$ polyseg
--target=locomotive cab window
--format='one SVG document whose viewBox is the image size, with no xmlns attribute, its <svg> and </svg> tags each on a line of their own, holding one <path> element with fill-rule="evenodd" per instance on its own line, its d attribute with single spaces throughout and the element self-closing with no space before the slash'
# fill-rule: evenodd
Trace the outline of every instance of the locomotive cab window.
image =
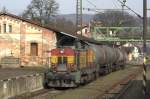
<svg viewBox="0 0 150 99">
<path fill-rule="evenodd" d="M 67 57 L 58 57 L 58 64 L 67 64 Z"/>
<path fill-rule="evenodd" d="M 31 56 L 38 56 L 38 43 L 31 43 L 30 48 L 31 46 L 30 50 L 31 54 L 30 52 Z"/>
</svg>

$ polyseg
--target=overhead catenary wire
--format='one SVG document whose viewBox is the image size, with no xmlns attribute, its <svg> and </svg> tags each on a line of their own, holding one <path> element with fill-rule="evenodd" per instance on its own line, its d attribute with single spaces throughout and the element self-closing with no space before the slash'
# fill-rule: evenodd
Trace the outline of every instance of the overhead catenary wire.
<svg viewBox="0 0 150 99">
<path fill-rule="evenodd" d="M 143 17 L 139 14 L 130 8 L 129 6 L 123 4 L 125 3 L 119 0 L 116 0 L 119 2 L 123 5 L 129 10 L 139 17 L 141 19 L 143 19 Z"/>
<path fill-rule="evenodd" d="M 99 9 L 87 8 L 83 8 L 83 10 L 92 11 L 98 12 L 105 11 L 111 11 L 115 10 L 118 11 L 116 10 L 121 10 L 123 9 Z M 128 10 L 129 9 L 125 9 L 123 10 Z"/>
<path fill-rule="evenodd" d="M 119 0 L 116 0 L 119 2 L 123 5 L 129 10 L 139 17 L 141 19 L 143 19 L 143 17 L 135 11 L 128 6 L 123 4 L 125 3 Z M 86 0 L 87 2 L 97 9 L 97 6 L 95 4 L 88 0 Z M 95 12 L 100 12 L 96 10 Z M 149 8 L 148 10 L 150 10 Z M 89 9 L 89 11 L 90 11 L 90 10 Z"/>
<path fill-rule="evenodd" d="M 118 9 L 120 8 L 120 3 L 118 2 L 113 2 L 114 7 Z"/>
<path fill-rule="evenodd" d="M 86 0 L 88 3 L 97 9 L 97 6 L 95 4 L 88 0 Z"/>
<path fill-rule="evenodd" d="M 93 6 L 96 10 L 121 10 L 119 8 L 117 9 L 98 9 L 96 5 L 90 1 L 88 0 L 86 0 L 89 4 Z M 116 8 L 118 7 L 114 4 Z M 125 10 L 127 10 L 126 8 Z"/>
<path fill-rule="evenodd" d="M 119 10 L 123 10 L 121 9 L 98 9 L 96 5 L 90 1 L 88 0 L 86 0 L 89 4 L 93 6 L 95 8 L 90 8 L 86 7 L 88 8 L 83 8 L 83 10 L 92 11 L 99 13 L 104 13 L 101 11 L 111 11 L 115 10 L 118 11 Z M 123 9 L 126 10 L 130 10 L 128 9 Z"/>
</svg>

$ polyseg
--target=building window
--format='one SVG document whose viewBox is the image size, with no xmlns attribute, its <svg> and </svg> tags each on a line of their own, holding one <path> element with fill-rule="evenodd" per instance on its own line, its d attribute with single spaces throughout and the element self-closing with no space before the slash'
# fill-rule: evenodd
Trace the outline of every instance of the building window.
<svg viewBox="0 0 150 99">
<path fill-rule="evenodd" d="M 86 30 L 85 28 L 85 34 L 89 33 L 88 32 L 87 28 Z"/>
<path fill-rule="evenodd" d="M 6 33 L 6 24 L 3 24 L 4 28 L 4 33 Z"/>
<path fill-rule="evenodd" d="M 9 25 L 9 31 L 11 34 L 12 30 L 12 25 Z"/>
<path fill-rule="evenodd" d="M 30 51 L 31 53 L 30 52 L 31 56 L 38 56 L 38 43 L 31 43 Z"/>
</svg>

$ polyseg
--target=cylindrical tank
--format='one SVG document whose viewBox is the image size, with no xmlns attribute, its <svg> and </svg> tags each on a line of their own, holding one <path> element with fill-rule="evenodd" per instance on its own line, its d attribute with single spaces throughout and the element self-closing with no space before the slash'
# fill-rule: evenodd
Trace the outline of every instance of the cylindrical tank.
<svg viewBox="0 0 150 99">
<path fill-rule="evenodd" d="M 120 49 L 119 48 L 115 48 L 104 45 L 99 45 L 89 44 L 91 50 L 92 49 L 94 51 L 95 55 L 95 63 L 101 65 L 109 64 L 113 64 L 116 63 L 117 64 L 118 63 L 126 60 L 126 53 Z"/>
<path fill-rule="evenodd" d="M 109 47 L 107 46 L 103 46 L 104 51 L 105 49 L 105 54 L 106 58 L 104 59 L 106 59 L 106 63 L 104 64 L 112 64 L 116 61 L 117 57 L 116 53 L 115 48 Z"/>
<path fill-rule="evenodd" d="M 127 53 L 122 49 L 118 49 L 119 57 L 117 63 L 123 62 L 127 60 Z"/>
<path fill-rule="evenodd" d="M 90 49 L 92 49 L 94 51 L 95 55 L 95 60 L 94 60 L 96 64 L 100 64 L 99 65 L 107 63 L 106 62 L 106 54 L 105 56 L 106 53 L 102 46 L 98 45 L 100 46 L 96 45 L 90 44 Z"/>
<path fill-rule="evenodd" d="M 90 48 L 93 49 L 94 53 L 95 51 L 95 63 L 102 65 L 106 64 L 110 64 L 115 62 L 117 60 L 118 56 L 117 56 L 115 48 L 113 48 L 103 45 L 98 45 L 90 44 Z"/>
</svg>

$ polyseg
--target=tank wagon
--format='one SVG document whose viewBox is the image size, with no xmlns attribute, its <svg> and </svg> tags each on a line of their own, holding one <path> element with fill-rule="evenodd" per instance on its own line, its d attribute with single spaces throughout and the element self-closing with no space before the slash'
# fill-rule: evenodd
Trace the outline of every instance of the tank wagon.
<svg viewBox="0 0 150 99">
<path fill-rule="evenodd" d="M 50 60 L 51 64 L 51 68 L 45 73 L 44 83 L 44 87 L 47 88 L 54 87 L 52 88 L 61 87 L 76 87 L 81 84 L 85 84 L 92 81 L 98 77 L 98 76 L 106 74 L 124 67 L 127 60 L 127 56 L 126 52 L 119 48 L 111 47 L 104 45 L 98 45 L 90 43 L 89 42 L 86 46 L 78 48 L 70 47 L 54 48 L 56 49 L 51 50 L 51 56 Z"/>
</svg>

